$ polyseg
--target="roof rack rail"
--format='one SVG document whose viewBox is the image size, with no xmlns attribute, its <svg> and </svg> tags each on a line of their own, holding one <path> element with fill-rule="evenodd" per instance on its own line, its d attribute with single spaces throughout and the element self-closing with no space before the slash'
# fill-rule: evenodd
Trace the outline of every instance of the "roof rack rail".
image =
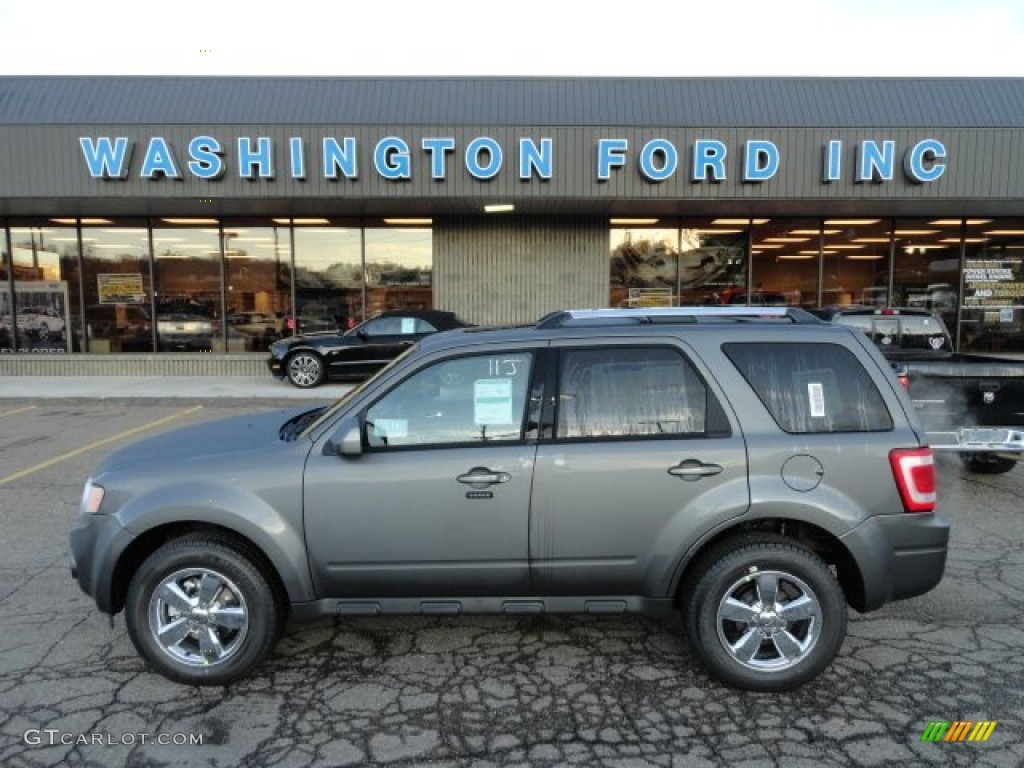
<svg viewBox="0 0 1024 768">
<path fill-rule="evenodd" d="M 801 324 L 818 324 L 824 321 L 805 310 L 797 307 L 709 306 L 688 307 L 595 309 L 566 310 L 553 312 L 541 318 L 534 327 L 538 330 L 587 325 L 589 326 L 685 323 L 697 323 L 703 320 L 747 322 L 767 321 L 772 322 L 784 321 Z"/>
</svg>

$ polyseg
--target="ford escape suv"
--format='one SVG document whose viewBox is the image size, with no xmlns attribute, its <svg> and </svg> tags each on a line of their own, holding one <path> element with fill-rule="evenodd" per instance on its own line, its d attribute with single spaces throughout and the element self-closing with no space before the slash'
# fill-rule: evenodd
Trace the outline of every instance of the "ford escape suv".
<svg viewBox="0 0 1024 768">
<path fill-rule="evenodd" d="M 288 618 L 391 614 L 682 613 L 691 649 L 714 677 L 736 687 L 764 691 L 787 690 L 817 677 L 836 655 L 845 637 L 847 604 L 863 612 L 931 590 L 943 575 L 949 529 L 935 509 L 935 466 L 911 406 L 882 355 L 859 330 L 829 325 L 796 308 L 702 308 L 560 311 L 527 328 L 453 330 L 429 336 L 329 408 L 267 412 L 184 428 L 138 442 L 107 457 L 85 484 L 79 521 L 69 536 L 72 574 L 104 613 L 124 611 L 131 639 L 149 666 L 171 679 L 190 684 L 222 684 L 249 674 L 271 652 Z"/>
</svg>

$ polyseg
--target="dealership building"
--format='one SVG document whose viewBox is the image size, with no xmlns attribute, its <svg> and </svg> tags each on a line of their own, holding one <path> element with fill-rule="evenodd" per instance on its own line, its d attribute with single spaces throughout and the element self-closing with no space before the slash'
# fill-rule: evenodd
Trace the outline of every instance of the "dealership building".
<svg viewBox="0 0 1024 768">
<path fill-rule="evenodd" d="M 128 359 L 158 361 L 184 355 L 261 360 L 272 340 L 299 331 L 344 329 L 387 309 L 433 306 L 477 324 L 525 323 L 558 308 L 766 303 L 810 307 L 839 304 L 929 308 L 943 315 L 963 352 L 1021 353 L 1024 343 L 1024 79 L 638 78 L 331 78 L 1 77 L 0 92 L 0 346 L 8 373 L 48 352 L 114 369 Z"/>
</svg>

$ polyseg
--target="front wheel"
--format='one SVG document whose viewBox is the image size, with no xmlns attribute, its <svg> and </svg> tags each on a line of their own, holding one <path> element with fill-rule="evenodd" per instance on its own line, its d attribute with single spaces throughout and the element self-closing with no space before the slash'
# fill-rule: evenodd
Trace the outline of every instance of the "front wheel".
<svg viewBox="0 0 1024 768">
<path fill-rule="evenodd" d="M 835 657 L 845 637 L 847 615 L 844 594 L 833 573 L 819 557 L 793 540 L 772 534 L 755 534 L 721 542 L 698 566 L 687 599 L 686 624 L 690 647 L 714 677 L 743 690 L 775 692 L 793 689 L 817 677 Z"/>
<path fill-rule="evenodd" d="M 264 572 L 257 557 L 243 547 L 215 537 L 196 535 L 171 541 L 150 555 L 134 574 L 126 597 L 125 614 L 129 635 L 138 652 L 153 669 L 173 681 L 195 685 L 223 685 L 250 674 L 271 651 L 284 627 L 285 603 Z"/>
<path fill-rule="evenodd" d="M 325 367 L 322 359 L 314 353 L 308 352 L 298 352 L 289 358 L 287 365 L 287 375 L 290 382 L 295 386 L 301 388 L 312 388 L 321 384 L 325 376 Z"/>
<path fill-rule="evenodd" d="M 983 453 L 967 453 L 960 455 L 966 470 L 972 473 L 993 475 L 1006 473 L 1013 469 L 1017 462 L 1016 460 Z"/>
</svg>

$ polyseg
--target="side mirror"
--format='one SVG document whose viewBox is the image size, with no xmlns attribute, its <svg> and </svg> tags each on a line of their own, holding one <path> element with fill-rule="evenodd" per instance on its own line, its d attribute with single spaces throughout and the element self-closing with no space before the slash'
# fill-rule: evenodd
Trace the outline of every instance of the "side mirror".
<svg viewBox="0 0 1024 768">
<path fill-rule="evenodd" d="M 324 454 L 330 453 L 343 457 L 355 458 L 363 454 L 361 428 L 357 418 L 345 418 L 333 436 L 324 446 Z"/>
</svg>

